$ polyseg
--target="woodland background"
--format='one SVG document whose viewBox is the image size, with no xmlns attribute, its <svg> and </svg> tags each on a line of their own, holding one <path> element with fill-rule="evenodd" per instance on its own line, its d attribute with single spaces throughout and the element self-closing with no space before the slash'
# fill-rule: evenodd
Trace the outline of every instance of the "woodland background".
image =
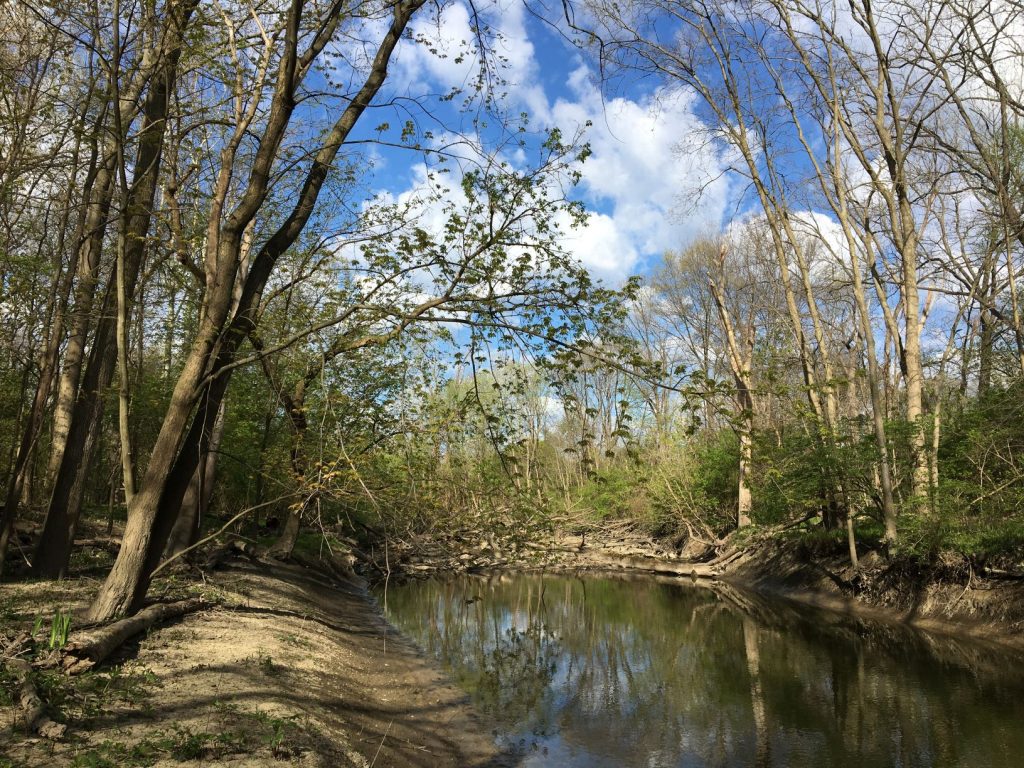
<svg viewBox="0 0 1024 768">
<path fill-rule="evenodd" d="M 743 201 L 730 221 L 664 255 L 661 265 L 620 285 L 603 285 L 565 248 L 564 237 L 588 215 L 572 190 L 589 155 L 586 125 L 539 131 L 504 107 L 500 39 L 481 21 L 467 47 L 477 75 L 461 92 L 411 94 L 391 88 L 388 63 L 399 43 L 446 55 L 409 30 L 412 19 L 439 19 L 444 6 L 417 0 L 351 2 L 159 0 L 71 3 L 0 6 L 0 462 L 4 577 L 64 575 L 76 556 L 75 538 L 120 531 L 123 543 L 91 610 L 98 620 L 138 609 L 157 565 L 227 523 L 281 555 L 348 536 L 477 530 L 540 538 L 555 528 L 598 530 L 624 524 L 675 542 L 717 542 L 736 529 L 767 528 L 862 554 L 868 546 L 925 563 L 945 560 L 973 570 L 1016 566 L 1024 540 L 1024 293 L 1024 110 L 1021 8 L 1004 2 L 764 0 L 730 3 L 592 0 L 563 10 L 535 8 L 599 66 L 608 92 L 643 79 L 696 99 L 704 123 L 698 139 L 722 154 Z M 366 146 L 401 149 L 425 165 L 421 193 L 398 200 L 372 193 Z"/>
</svg>

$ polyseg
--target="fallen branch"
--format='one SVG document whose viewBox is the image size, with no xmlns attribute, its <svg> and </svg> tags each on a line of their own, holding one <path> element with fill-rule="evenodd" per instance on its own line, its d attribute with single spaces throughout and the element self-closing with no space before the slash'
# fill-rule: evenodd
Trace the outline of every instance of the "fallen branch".
<svg viewBox="0 0 1024 768">
<path fill-rule="evenodd" d="M 62 738 L 66 731 L 66 725 L 53 721 L 46 713 L 46 708 L 45 704 L 38 694 L 32 673 L 32 667 L 28 660 L 21 658 L 11 658 L 6 661 L 6 665 L 13 675 L 17 683 L 18 696 L 21 712 L 21 723 L 26 730 L 47 739 L 58 740 Z"/>
<path fill-rule="evenodd" d="M 233 538 L 223 545 L 213 549 L 201 567 L 203 571 L 210 571 L 220 567 L 228 558 L 236 554 L 244 555 L 252 561 L 258 561 L 260 553 L 255 543 L 243 539 L 232 533 Z"/>
<path fill-rule="evenodd" d="M 242 510 L 230 519 L 218 530 L 168 558 L 158 565 L 152 572 L 151 577 L 168 567 L 171 563 L 221 535 L 230 527 L 243 517 L 254 511 L 280 502 L 293 496 L 293 493 L 289 493 L 272 500 L 255 505 Z"/>
<path fill-rule="evenodd" d="M 983 577 L 996 579 L 1013 580 L 1024 580 L 1024 572 L 1018 572 L 985 566 L 981 571 Z"/>
<path fill-rule="evenodd" d="M 0 636 L 0 659 L 9 659 L 14 658 L 28 652 L 31 648 L 34 642 L 31 634 L 26 631 L 21 631 L 12 637 L 10 636 Z"/>
<path fill-rule="evenodd" d="M 149 606 L 134 615 L 99 628 L 76 633 L 65 646 L 62 666 L 68 674 L 77 674 L 88 670 L 108 657 L 127 640 L 157 624 L 209 606 L 211 604 L 200 598 L 193 598 L 170 603 L 160 603 Z"/>
<path fill-rule="evenodd" d="M 770 529 L 770 534 L 773 535 L 791 529 L 811 520 L 820 513 L 813 511 L 797 519 L 777 525 Z"/>
<path fill-rule="evenodd" d="M 592 552 L 578 564 L 585 567 L 589 565 L 603 567 L 610 567 L 661 574 L 716 579 L 723 573 L 725 568 L 702 563 L 657 560 L 657 558 L 614 555 L 597 552 Z"/>
<path fill-rule="evenodd" d="M 73 546 L 83 548 L 105 549 L 116 554 L 120 547 L 122 541 L 120 537 L 100 537 L 96 538 L 79 539 L 73 542 Z"/>
</svg>

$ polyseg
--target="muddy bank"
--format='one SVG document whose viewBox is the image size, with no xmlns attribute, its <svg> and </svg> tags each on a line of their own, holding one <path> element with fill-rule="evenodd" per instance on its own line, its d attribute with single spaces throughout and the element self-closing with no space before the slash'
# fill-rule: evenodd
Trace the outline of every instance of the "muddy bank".
<svg viewBox="0 0 1024 768">
<path fill-rule="evenodd" d="M 198 581 L 182 574 L 163 581 L 160 588 L 176 596 L 199 595 L 214 606 L 157 629 L 123 648 L 118 657 L 86 674 L 70 678 L 55 670 L 37 670 L 37 683 L 53 718 L 69 727 L 63 740 L 43 739 L 15 730 L 16 704 L 9 676 L 1 680 L 5 694 L 0 706 L 0 765 L 45 766 L 260 765 L 465 767 L 512 765 L 515 758 L 498 753 L 489 731 L 475 716 L 466 698 L 416 647 L 390 627 L 358 581 L 295 565 L 235 558 Z M 860 574 L 853 574 L 840 557 L 814 552 L 794 542 L 763 541 L 741 548 L 722 547 L 717 555 L 697 563 L 685 552 L 643 539 L 561 536 L 514 547 L 491 540 L 475 546 L 469 538 L 444 548 L 445 556 L 391 560 L 389 578 L 457 570 L 524 570 L 650 574 L 657 579 L 698 578 L 720 590 L 733 585 L 848 614 L 1024 648 L 1024 584 L 1013 580 L 958 578 L 949 568 L 924 570 L 866 555 Z M 83 579 L 5 585 L 0 608 L 0 631 L 8 636 L 41 617 L 43 638 L 52 616 L 77 609 L 90 595 L 95 583 Z M 725 591 L 725 598 L 754 603 Z"/>
<path fill-rule="evenodd" d="M 155 630 L 122 651 L 120 660 L 72 679 L 56 671 L 36 673 L 53 716 L 69 726 L 60 742 L 32 737 L 11 728 L 16 712 L 9 695 L 1 704 L 0 754 L 13 766 L 283 765 L 334 766 L 491 767 L 508 765 L 458 689 L 410 643 L 389 626 L 363 588 L 355 582 L 344 583 L 296 565 L 233 560 L 195 587 L 217 605 Z M 42 616 L 85 598 L 92 586 L 66 582 L 5 586 L 5 633 L 38 610 Z"/>
<path fill-rule="evenodd" d="M 415 546 L 409 556 L 391 562 L 391 576 L 416 578 L 455 571 L 479 572 L 494 569 L 532 570 L 558 572 L 635 572 L 670 577 L 719 580 L 757 592 L 779 596 L 824 609 L 906 624 L 931 631 L 964 636 L 1024 649 L 1024 579 L 985 577 L 958 563 L 921 564 L 907 559 L 889 561 L 873 551 L 863 553 L 858 571 L 853 571 L 844 553 L 817 550 L 797 541 L 763 537 L 738 546 L 722 541 L 712 548 L 703 545 L 678 547 L 637 534 L 623 536 L 621 532 L 613 536 L 556 534 L 547 540 L 501 544 L 492 537 L 467 536 Z"/>
<path fill-rule="evenodd" d="M 903 559 L 888 561 L 873 551 L 862 558 L 858 571 L 854 571 L 842 556 L 816 552 L 794 542 L 759 544 L 751 548 L 745 557 L 721 577 L 728 581 L 758 591 L 781 596 L 821 608 L 899 622 L 933 632 L 969 636 L 976 639 L 1024 649 L 1024 580 L 980 576 L 957 564 L 939 563 L 926 565 Z"/>
<path fill-rule="evenodd" d="M 629 555 L 597 549 L 591 553 L 580 553 L 579 567 L 593 569 L 615 568 L 715 580 L 824 609 L 909 625 L 932 632 L 968 636 L 975 639 L 1024 649 L 1024 580 L 984 578 L 943 565 L 927 566 L 903 560 L 889 562 L 872 552 L 863 558 L 856 572 L 841 555 L 815 553 L 795 542 L 766 541 L 726 552 L 706 562 L 688 562 L 681 558 L 652 555 Z"/>
</svg>

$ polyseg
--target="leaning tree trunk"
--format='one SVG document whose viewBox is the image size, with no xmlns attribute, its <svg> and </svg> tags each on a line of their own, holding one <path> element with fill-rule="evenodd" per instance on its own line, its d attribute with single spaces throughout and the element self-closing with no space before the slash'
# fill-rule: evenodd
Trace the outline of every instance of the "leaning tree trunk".
<svg viewBox="0 0 1024 768">
<path fill-rule="evenodd" d="M 34 572 L 41 577 L 55 578 L 62 575 L 67 566 L 81 508 L 86 479 L 91 466 L 103 414 L 103 395 L 111 383 L 117 359 L 118 313 L 114 311 L 117 301 L 111 289 L 116 285 L 124 296 L 132 296 L 144 263 L 155 195 L 160 173 L 170 99 L 177 80 L 177 69 L 182 49 L 182 34 L 199 0 L 188 0 L 175 8 L 166 23 L 172 39 L 162 67 L 153 77 L 143 105 L 143 119 L 130 193 L 121 219 L 125 231 L 123 257 L 112 273 L 104 296 L 102 316 L 97 326 L 82 387 L 70 417 L 58 468 L 54 476 L 51 498 L 34 562 Z"/>
<path fill-rule="evenodd" d="M 104 400 L 102 396 L 113 374 L 115 358 L 111 345 L 105 343 L 109 338 L 109 320 L 104 318 L 99 323 L 82 386 L 81 396 L 75 405 L 60 464 L 54 480 L 46 515 L 33 560 L 32 574 L 41 578 L 59 578 L 63 576 L 68 563 L 87 482 L 101 431 Z M 105 298 L 103 306 L 107 307 L 109 303 Z"/>
<path fill-rule="evenodd" d="M 205 366 L 206 349 L 212 342 L 207 331 L 190 353 L 177 384 L 140 486 L 128 510 L 128 518 L 117 558 L 89 612 L 90 619 L 100 621 L 138 610 L 149 586 L 150 574 L 159 562 L 204 448 L 204 435 L 208 435 L 227 386 L 228 374 L 216 379 L 206 391 L 198 412 L 189 424 L 195 398 L 192 393 L 198 388 Z"/>
<path fill-rule="evenodd" d="M 305 72 L 330 40 L 340 19 L 341 7 L 300 58 L 298 51 L 302 4 L 297 0 L 289 8 L 281 61 L 265 129 L 252 163 L 248 184 L 235 209 L 226 217 L 207 253 L 208 288 L 201 325 L 176 384 L 139 489 L 128 510 L 128 518 L 117 559 L 89 610 L 90 619 L 103 620 L 138 610 L 148 590 L 153 570 L 159 563 L 189 483 L 195 471 L 204 434 L 208 433 L 231 376 L 236 349 L 255 324 L 251 313 L 278 259 L 295 242 L 307 223 L 340 148 L 385 81 L 389 59 L 414 13 L 422 6 L 423 0 L 405 0 L 394 5 L 392 22 L 380 44 L 363 86 L 340 115 L 313 159 L 291 213 L 260 250 L 245 281 L 240 300 L 233 301 L 244 231 L 266 201 L 273 166 L 296 103 L 295 94 Z M 221 168 L 220 193 L 211 203 L 214 211 L 222 211 L 229 192 L 230 168 Z M 219 212 L 211 221 L 211 227 L 221 225 Z M 191 413 L 198 404 L 200 410 L 189 426 Z M 227 316 L 233 305 L 236 309 L 230 324 Z"/>
<path fill-rule="evenodd" d="M 48 480 L 52 480 L 60 464 L 70 426 L 71 416 L 78 392 L 100 266 L 100 259 L 113 192 L 114 170 L 114 153 L 109 153 L 104 158 L 96 176 L 86 210 L 78 256 L 77 279 L 71 311 L 69 334 L 65 348 L 54 413 L 50 456 L 47 475 Z"/>
<path fill-rule="evenodd" d="M 209 439 L 209 445 L 204 451 L 184 497 L 179 515 L 172 529 L 164 555 L 164 560 L 175 556 L 194 544 L 198 539 L 202 521 L 208 510 L 214 486 L 220 446 L 224 429 L 224 404 L 222 400 Z"/>
</svg>

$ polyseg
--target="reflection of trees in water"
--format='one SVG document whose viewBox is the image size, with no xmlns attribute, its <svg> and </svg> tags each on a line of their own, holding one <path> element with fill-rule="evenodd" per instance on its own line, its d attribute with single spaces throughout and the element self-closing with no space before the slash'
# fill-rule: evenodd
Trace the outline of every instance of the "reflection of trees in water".
<svg viewBox="0 0 1024 768">
<path fill-rule="evenodd" d="M 414 584 L 389 592 L 391 618 L 448 667 L 502 731 L 525 737 L 555 734 L 578 753 L 605 756 L 622 765 L 674 764 L 685 759 L 713 765 L 866 766 L 956 764 L 969 758 L 975 765 L 1015 765 L 1007 756 L 1024 753 L 1024 737 L 1013 728 L 991 740 L 998 718 L 1021 710 L 1019 684 L 981 679 L 988 676 L 952 663 L 952 655 L 892 629 L 869 629 L 863 625 L 731 594 L 640 581 L 496 576 Z"/>
</svg>

